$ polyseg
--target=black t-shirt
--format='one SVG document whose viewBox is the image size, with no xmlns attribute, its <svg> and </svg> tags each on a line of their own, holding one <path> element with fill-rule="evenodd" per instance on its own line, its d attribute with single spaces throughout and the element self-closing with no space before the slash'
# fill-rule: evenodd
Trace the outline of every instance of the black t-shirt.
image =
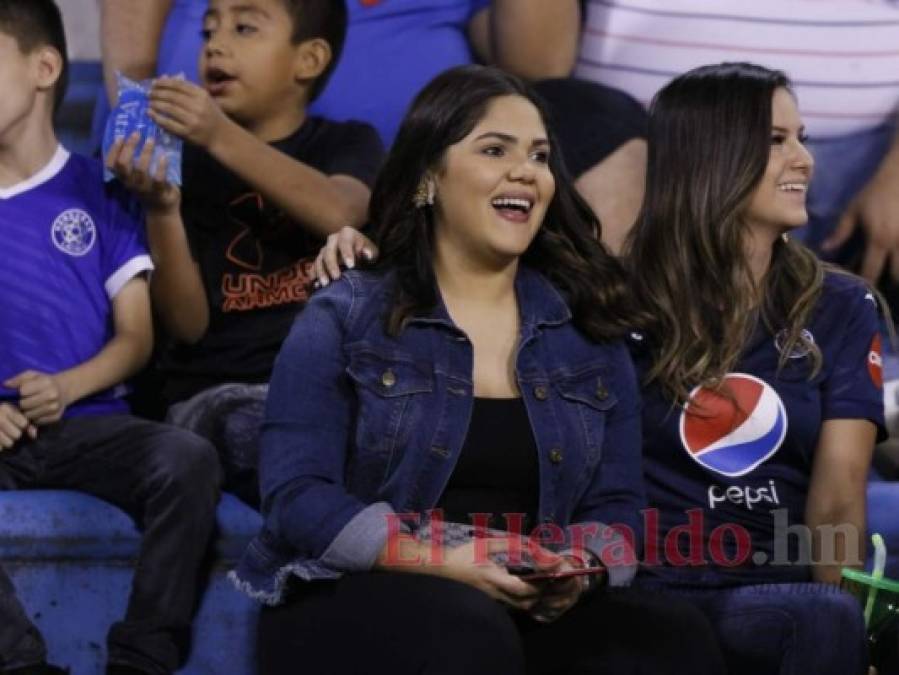
<svg viewBox="0 0 899 675">
<path fill-rule="evenodd" d="M 194 259 L 198 262 L 210 309 L 209 329 L 202 339 L 194 345 L 172 344 L 165 350 L 161 362 L 168 402 L 183 400 L 209 387 L 227 382 L 258 383 L 269 380 L 274 360 L 296 314 L 308 298 L 311 264 L 324 241 L 290 221 L 286 215 L 202 150 L 185 147 L 182 215 Z M 383 157 L 383 147 L 375 129 L 360 122 L 335 122 L 310 116 L 294 134 L 272 144 L 276 149 L 328 175 L 349 175 L 371 186 Z"/>
<path fill-rule="evenodd" d="M 446 522 L 470 523 L 472 513 L 491 514 L 488 527 L 505 530 L 508 524 L 503 514 L 523 514 L 521 534 L 529 535 L 536 524 L 538 505 L 539 481 L 538 452 L 523 399 L 519 398 L 505 399 L 475 398 L 468 432 L 456 465 L 437 506 L 444 510 L 443 517 Z"/>
</svg>

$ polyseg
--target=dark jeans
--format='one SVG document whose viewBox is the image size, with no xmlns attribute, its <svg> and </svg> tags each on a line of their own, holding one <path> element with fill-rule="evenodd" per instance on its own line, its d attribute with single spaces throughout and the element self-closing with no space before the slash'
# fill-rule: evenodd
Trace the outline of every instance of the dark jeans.
<svg viewBox="0 0 899 675">
<path fill-rule="evenodd" d="M 182 430 L 126 415 L 75 417 L 41 429 L 38 438 L 0 454 L 0 489 L 54 488 L 79 490 L 111 502 L 132 515 L 144 532 L 125 619 L 112 626 L 108 636 L 108 661 L 130 665 L 157 675 L 173 672 L 183 657 L 196 600 L 199 569 L 211 535 L 219 492 L 220 474 L 214 449 L 206 440 Z M 10 580 L 0 567 L 0 667 L 10 668 L 41 662 L 47 657 L 43 640 L 18 603 Z"/>
<path fill-rule="evenodd" d="M 259 479 L 259 442 L 269 384 L 254 384 L 230 383 L 204 390 L 187 400 L 172 405 L 165 420 L 169 423 L 190 431 L 211 441 L 217 450 L 224 475 L 224 489 L 234 494 L 251 507 L 258 509 L 260 504 Z"/>
<path fill-rule="evenodd" d="M 722 588 L 681 588 L 661 587 L 652 582 L 642 584 L 644 588 L 657 590 L 669 597 L 688 601 L 704 613 L 714 627 L 726 661 L 728 675 L 862 675 L 867 672 L 868 658 L 862 612 L 858 600 L 834 586 L 814 583 L 763 584 Z"/>
<path fill-rule="evenodd" d="M 723 675 L 724 667 L 712 630 L 703 616 L 688 604 L 629 589 L 614 589 L 591 594 L 552 624 L 538 624 L 523 614 L 510 611 L 479 590 L 465 584 L 429 575 L 375 572 L 349 575 L 335 582 L 298 582 L 285 605 L 263 608 L 259 626 L 259 672 L 268 675 L 293 675 L 298 672 L 334 675 L 460 675 L 585 675 L 592 674 L 637 675 Z"/>
</svg>

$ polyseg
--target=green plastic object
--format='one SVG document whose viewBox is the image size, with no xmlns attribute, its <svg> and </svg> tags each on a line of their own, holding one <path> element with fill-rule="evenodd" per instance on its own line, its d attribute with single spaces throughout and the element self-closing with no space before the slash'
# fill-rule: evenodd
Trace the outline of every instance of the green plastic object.
<svg viewBox="0 0 899 675">
<path fill-rule="evenodd" d="M 864 610 L 869 603 L 869 598 L 873 598 L 870 609 L 870 615 L 865 618 L 869 637 L 874 638 L 888 628 L 894 621 L 899 620 L 899 581 L 886 578 L 877 578 L 869 574 L 852 569 L 843 568 L 841 586 L 856 598 Z"/>
<path fill-rule="evenodd" d="M 874 579 L 882 579 L 886 558 L 886 551 L 885 544 L 882 537 L 879 533 L 874 533 L 871 538 L 875 550 L 874 557 L 874 563 L 871 575 Z M 870 625 L 871 617 L 878 590 L 874 585 L 869 591 L 864 611 L 864 618 L 866 626 Z"/>
</svg>

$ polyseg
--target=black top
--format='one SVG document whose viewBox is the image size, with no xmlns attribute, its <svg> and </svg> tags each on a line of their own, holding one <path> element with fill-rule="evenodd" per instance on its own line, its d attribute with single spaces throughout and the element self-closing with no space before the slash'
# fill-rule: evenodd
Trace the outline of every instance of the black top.
<svg viewBox="0 0 899 675">
<path fill-rule="evenodd" d="M 210 322 L 207 334 L 195 345 L 173 345 L 163 354 L 161 368 L 166 378 L 165 392 L 169 403 L 183 400 L 208 387 L 227 382 L 259 383 L 268 381 L 276 355 L 298 311 L 308 298 L 311 264 L 324 241 L 308 233 L 205 152 L 186 145 L 184 154 L 182 214 L 192 253 L 199 265 L 210 308 Z M 311 116 L 290 136 L 271 145 L 280 151 L 326 174 L 350 175 L 371 186 L 383 157 L 383 148 L 376 131 L 369 125 L 356 122 L 334 122 Z"/>
<path fill-rule="evenodd" d="M 519 398 L 505 399 L 475 398 L 468 432 L 456 466 L 437 505 L 444 510 L 444 519 L 448 522 L 471 522 L 470 513 L 489 513 L 493 516 L 488 526 L 498 529 L 507 529 L 506 521 L 501 514 L 516 513 L 526 514 L 522 534 L 528 535 L 535 526 L 539 492 L 539 472 L 537 448 L 523 399 Z"/>
</svg>

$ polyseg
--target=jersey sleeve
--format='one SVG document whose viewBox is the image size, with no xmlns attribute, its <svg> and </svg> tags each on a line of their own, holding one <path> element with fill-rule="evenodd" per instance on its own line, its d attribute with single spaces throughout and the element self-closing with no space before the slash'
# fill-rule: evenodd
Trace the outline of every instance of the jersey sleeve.
<svg viewBox="0 0 899 675">
<path fill-rule="evenodd" d="M 838 311 L 846 317 L 845 328 L 841 342 L 832 354 L 833 363 L 822 390 L 822 419 L 868 419 L 877 426 L 879 442 L 887 437 L 884 416 L 881 341 L 877 307 L 875 297 L 863 287 L 856 287 L 848 292 L 845 305 L 836 298 L 830 299 L 834 311 Z"/>
<path fill-rule="evenodd" d="M 469 19 L 473 18 L 479 11 L 490 6 L 490 0 L 470 0 L 470 6 Z"/>
<path fill-rule="evenodd" d="M 112 183 L 107 186 L 107 205 L 101 238 L 103 243 L 102 258 L 104 285 L 107 296 L 111 299 L 134 277 L 153 269 L 153 264 L 146 245 L 143 221 L 139 208 L 124 190 Z"/>
<path fill-rule="evenodd" d="M 339 131 L 335 136 L 331 154 L 324 171 L 330 175 L 347 175 L 357 179 L 371 188 L 385 155 L 383 144 L 376 130 L 369 124 L 358 122 L 341 123 Z"/>
</svg>

